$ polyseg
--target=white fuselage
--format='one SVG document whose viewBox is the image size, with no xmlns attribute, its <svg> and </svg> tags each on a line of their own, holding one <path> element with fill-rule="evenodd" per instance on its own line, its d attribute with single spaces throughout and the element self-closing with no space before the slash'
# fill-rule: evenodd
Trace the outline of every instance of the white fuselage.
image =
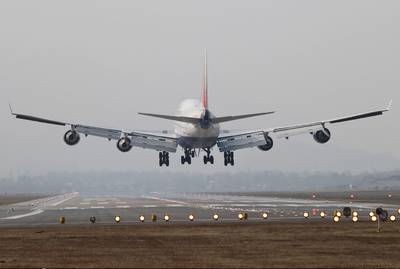
<svg viewBox="0 0 400 269">
<path fill-rule="evenodd" d="M 178 142 L 182 147 L 187 148 L 209 148 L 215 145 L 218 137 L 220 133 L 220 129 L 219 124 L 210 124 L 207 128 L 203 128 L 198 124 L 185 123 L 181 122 L 176 122 L 174 131 L 178 138 Z M 189 99 L 182 102 L 179 107 L 177 114 L 177 116 L 183 116 L 197 118 L 202 118 L 206 110 L 202 107 L 200 102 L 196 100 Z M 210 118 L 214 118 L 214 115 L 210 114 Z"/>
</svg>

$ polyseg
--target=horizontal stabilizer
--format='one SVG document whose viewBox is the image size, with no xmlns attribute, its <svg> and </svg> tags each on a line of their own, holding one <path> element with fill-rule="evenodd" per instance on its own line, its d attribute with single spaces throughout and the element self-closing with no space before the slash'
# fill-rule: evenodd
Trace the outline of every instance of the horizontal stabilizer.
<svg viewBox="0 0 400 269">
<path fill-rule="evenodd" d="M 234 116 L 229 116 L 212 118 L 211 121 L 214 123 L 220 123 L 232 121 L 247 118 L 253 117 L 270 114 L 276 113 L 273 111 L 270 112 L 267 112 L 251 114 L 247 114 Z"/>
<path fill-rule="evenodd" d="M 140 115 L 148 116 L 153 117 L 165 119 L 175 121 L 189 123 L 196 124 L 200 123 L 200 119 L 199 118 L 195 118 L 182 116 L 178 116 L 162 115 L 158 114 L 142 113 L 137 113 Z"/>
</svg>

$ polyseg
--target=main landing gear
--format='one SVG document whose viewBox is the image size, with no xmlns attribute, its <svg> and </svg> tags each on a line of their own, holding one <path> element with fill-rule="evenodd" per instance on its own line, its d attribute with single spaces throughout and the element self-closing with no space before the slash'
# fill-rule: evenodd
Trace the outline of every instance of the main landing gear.
<svg viewBox="0 0 400 269">
<path fill-rule="evenodd" d="M 184 154 L 185 155 L 181 156 L 181 163 L 182 165 L 186 163 L 186 161 L 189 165 L 191 164 L 191 160 L 195 155 L 195 154 L 194 150 L 189 149 L 185 149 Z"/>
<path fill-rule="evenodd" d="M 228 151 L 226 152 L 224 152 L 224 165 L 227 166 L 229 164 L 233 166 L 234 166 L 234 152 Z"/>
<path fill-rule="evenodd" d="M 165 151 L 161 152 L 159 152 L 159 164 L 160 168 L 164 163 L 168 168 L 169 164 L 169 153 Z"/>
<path fill-rule="evenodd" d="M 210 164 L 214 164 L 214 157 L 210 154 L 211 152 L 209 148 L 207 148 L 203 150 L 207 153 L 206 157 L 205 155 L 203 159 L 205 165 L 206 164 L 209 162 Z"/>
</svg>

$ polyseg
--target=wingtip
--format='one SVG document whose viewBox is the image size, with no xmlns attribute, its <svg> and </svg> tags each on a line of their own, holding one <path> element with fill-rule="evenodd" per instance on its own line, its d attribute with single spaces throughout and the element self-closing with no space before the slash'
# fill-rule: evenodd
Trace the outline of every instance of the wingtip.
<svg viewBox="0 0 400 269">
<path fill-rule="evenodd" d="M 389 102 L 389 103 L 386 109 L 388 112 L 390 110 L 392 105 L 393 100 L 392 98 Z"/>
<path fill-rule="evenodd" d="M 12 107 L 10 103 L 8 103 L 11 115 L 14 115 Z"/>
</svg>

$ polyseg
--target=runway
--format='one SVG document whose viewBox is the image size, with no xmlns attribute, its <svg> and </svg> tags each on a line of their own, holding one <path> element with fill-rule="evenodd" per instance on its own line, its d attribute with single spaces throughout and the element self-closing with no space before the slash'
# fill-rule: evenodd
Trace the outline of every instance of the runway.
<svg viewBox="0 0 400 269">
<path fill-rule="evenodd" d="M 238 221 L 238 214 L 245 211 L 248 215 L 248 221 L 305 221 L 303 213 L 308 212 L 310 217 L 306 220 L 322 221 L 319 214 L 322 210 L 328 215 L 324 220 L 330 219 L 335 210 L 342 210 L 346 205 L 359 212 L 360 219 L 368 219 L 368 213 L 378 207 L 383 207 L 391 214 L 397 215 L 398 205 L 362 202 L 351 202 L 347 201 L 268 197 L 215 194 L 183 194 L 165 195 L 157 193 L 138 197 L 91 196 L 86 197 L 76 193 L 68 193 L 66 194 L 0 207 L 0 226 L 32 226 L 59 225 L 59 217 L 65 217 L 65 224 L 90 224 L 89 218 L 94 216 L 97 224 L 110 224 L 115 223 L 115 216 L 120 216 L 120 224 L 128 224 L 141 223 L 138 216 L 144 216 L 144 223 L 150 224 L 152 215 L 157 215 L 157 223 L 165 223 L 164 216 L 169 215 L 168 223 L 185 222 L 190 223 L 187 216 L 194 215 L 194 222 L 217 222 L 212 218 L 217 213 L 219 222 L 229 222 Z M 263 212 L 268 212 L 268 219 L 262 217 Z"/>
</svg>

